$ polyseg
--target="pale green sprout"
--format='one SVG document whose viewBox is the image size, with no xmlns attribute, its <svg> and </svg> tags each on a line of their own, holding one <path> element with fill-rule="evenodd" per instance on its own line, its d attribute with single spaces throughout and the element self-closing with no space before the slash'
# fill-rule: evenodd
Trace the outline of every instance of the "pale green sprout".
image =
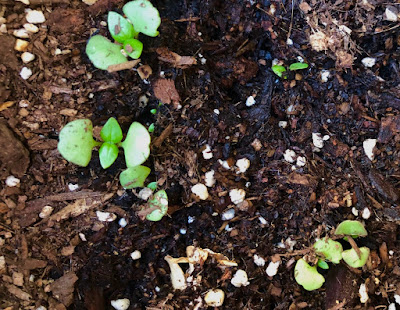
<svg viewBox="0 0 400 310">
<path fill-rule="evenodd" d="M 165 214 L 167 213 L 168 209 L 168 198 L 166 193 L 165 190 L 161 190 L 157 192 L 156 192 L 153 197 L 148 203 L 148 207 L 150 211 L 153 209 L 155 210 L 146 215 L 146 219 L 150 221 L 160 221 Z"/>
<path fill-rule="evenodd" d="M 317 254 L 322 254 L 323 258 L 335 264 L 338 264 L 342 258 L 342 254 L 343 250 L 342 245 L 338 242 L 328 238 L 329 239 L 324 239 L 316 241 L 313 246 Z"/>
<path fill-rule="evenodd" d="M 353 238 L 360 237 L 364 237 L 368 234 L 364 226 L 361 222 L 353 220 L 345 220 L 339 224 L 335 231 L 335 235 L 339 235 L 352 236 Z"/>
<path fill-rule="evenodd" d="M 123 8 L 123 12 L 132 23 L 135 30 L 136 31 L 152 37 L 156 37 L 159 33 L 157 30 L 161 23 L 161 18 L 160 18 L 158 10 L 152 5 L 150 1 L 146 0 L 137 0 L 128 2 Z"/>
<path fill-rule="evenodd" d="M 140 165 L 146 161 L 149 156 L 150 152 L 150 143 L 151 139 L 147 129 L 144 126 L 137 122 L 133 122 L 128 131 L 126 139 L 121 143 L 121 146 L 124 150 L 125 155 L 125 159 L 127 167 L 134 167 Z"/>
<path fill-rule="evenodd" d="M 295 63 L 294 63 L 289 66 L 289 70 L 293 71 L 298 70 L 305 69 L 309 67 L 310 66 L 306 63 L 299 62 Z"/>
<path fill-rule="evenodd" d="M 370 249 L 367 247 L 362 247 L 358 249 L 360 250 L 360 256 L 359 258 L 358 254 L 355 249 L 351 249 L 343 251 L 342 256 L 343 256 L 343 260 L 350 266 L 354 268 L 358 268 L 361 267 L 365 265 L 368 259 L 370 253 Z"/>
<path fill-rule="evenodd" d="M 121 63 L 127 62 L 127 58 L 121 53 L 121 46 L 117 44 L 112 43 L 106 38 L 100 35 L 96 35 L 91 37 L 86 47 L 86 53 L 93 64 L 96 67 L 103 70 L 107 70 L 108 67 L 112 65 L 123 64 Z"/>
<path fill-rule="evenodd" d="M 120 182 L 122 186 L 126 189 L 130 189 L 138 187 L 143 187 L 144 185 L 145 180 L 150 173 L 151 169 L 145 166 L 140 165 L 133 167 L 129 167 L 125 170 L 121 172 L 120 177 Z"/>
<path fill-rule="evenodd" d="M 317 271 L 317 266 L 311 266 L 303 259 L 299 259 L 296 264 L 294 272 L 296 282 L 302 286 L 306 290 L 310 291 L 318 289 L 322 286 L 325 281 L 324 277 Z"/>
</svg>

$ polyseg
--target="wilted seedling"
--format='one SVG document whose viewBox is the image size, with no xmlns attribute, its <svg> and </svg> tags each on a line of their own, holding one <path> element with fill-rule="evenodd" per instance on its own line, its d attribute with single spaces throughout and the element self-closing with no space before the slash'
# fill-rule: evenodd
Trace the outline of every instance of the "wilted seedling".
<svg viewBox="0 0 400 310">
<path fill-rule="evenodd" d="M 110 66 L 120 64 L 128 61 L 126 57 L 122 54 L 122 48 L 129 57 L 137 60 L 141 55 L 143 48 L 143 44 L 137 39 L 139 32 L 155 38 L 159 33 L 157 30 L 160 25 L 161 21 L 158 10 L 147 0 L 135 0 L 128 3 L 122 8 L 128 19 L 115 12 L 109 12 L 107 21 L 110 33 L 114 40 L 123 45 L 115 44 L 100 35 L 96 35 L 90 38 L 86 48 L 86 52 L 89 58 L 92 62 L 94 66 L 105 71 Z"/>
<path fill-rule="evenodd" d="M 345 220 L 339 224 L 335 231 L 335 235 L 341 235 L 350 236 L 354 238 L 359 237 L 364 237 L 368 234 L 364 227 L 364 226 L 361 222 L 353 220 Z"/>
<path fill-rule="evenodd" d="M 364 266 L 366 263 L 368 259 L 370 253 L 370 249 L 367 247 L 363 247 L 359 248 L 359 253 L 354 249 L 353 248 L 348 250 L 343 251 L 342 256 L 344 261 L 350 266 L 354 268 L 358 268 Z"/>
<path fill-rule="evenodd" d="M 329 238 L 325 239 L 324 239 L 316 241 L 313 246 L 317 254 L 322 255 L 324 259 L 329 261 L 335 264 L 338 264 L 342 258 L 342 254 L 343 250 L 342 246 L 340 243 Z"/>
<path fill-rule="evenodd" d="M 139 212 L 139 217 L 145 216 L 146 219 L 150 221 L 160 221 L 165 214 L 167 213 L 168 209 L 168 197 L 165 191 L 166 190 L 160 190 L 154 194 L 153 198 L 148 201 L 148 206 L 144 209 Z"/>
<path fill-rule="evenodd" d="M 294 272 L 295 276 L 295 279 L 298 284 L 302 285 L 304 289 L 310 291 L 318 289 L 322 286 L 325 281 L 324 277 L 317 271 L 317 266 L 311 266 L 303 259 L 299 259 L 296 264 Z"/>
</svg>

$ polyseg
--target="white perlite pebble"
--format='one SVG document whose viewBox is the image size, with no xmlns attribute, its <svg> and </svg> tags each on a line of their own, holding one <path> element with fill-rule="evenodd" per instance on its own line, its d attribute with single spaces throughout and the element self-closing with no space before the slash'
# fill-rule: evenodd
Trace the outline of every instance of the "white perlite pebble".
<svg viewBox="0 0 400 310">
<path fill-rule="evenodd" d="M 234 204 L 238 204 L 244 201 L 244 200 L 246 193 L 243 189 L 232 189 L 229 193 L 230 198 L 231 200 Z"/>
<path fill-rule="evenodd" d="M 398 20 L 397 9 L 394 7 L 387 7 L 383 16 L 384 20 L 392 22 L 397 22 Z"/>
<path fill-rule="evenodd" d="M 121 225 L 119 226 L 123 228 L 127 226 L 128 223 L 127 222 L 125 218 L 121 218 L 118 222 L 119 225 Z"/>
<path fill-rule="evenodd" d="M 153 192 L 150 188 L 146 187 L 139 191 L 138 196 L 141 199 L 146 201 L 152 196 Z"/>
<path fill-rule="evenodd" d="M 104 222 L 111 222 L 115 220 L 117 216 L 115 214 L 107 212 L 100 211 L 96 211 L 96 214 L 99 221 Z"/>
<path fill-rule="evenodd" d="M 288 123 L 287 121 L 279 121 L 278 124 L 279 127 L 284 129 L 285 128 L 287 127 Z"/>
<path fill-rule="evenodd" d="M 35 309 L 37 310 L 47 310 L 47 308 L 43 306 L 39 306 L 39 307 Z"/>
<path fill-rule="evenodd" d="M 79 185 L 77 184 L 70 183 L 69 182 L 68 187 L 70 191 L 74 191 L 78 189 L 79 187 Z"/>
<path fill-rule="evenodd" d="M 15 30 L 14 29 L 13 34 L 15 37 L 24 39 L 29 38 L 29 34 L 27 30 L 25 29 L 17 29 L 19 30 Z"/>
<path fill-rule="evenodd" d="M 129 308 L 130 304 L 130 300 L 126 298 L 123 299 L 113 300 L 111 302 L 112 307 L 117 310 L 127 310 Z"/>
<path fill-rule="evenodd" d="M 363 284 L 365 283 L 361 284 L 359 289 L 360 301 L 362 303 L 366 303 L 368 300 L 369 299 L 367 289 L 365 284 Z"/>
<path fill-rule="evenodd" d="M 267 275 L 270 277 L 272 277 L 276 275 L 277 274 L 280 263 L 280 261 L 273 262 L 271 261 L 268 266 L 266 270 Z"/>
<path fill-rule="evenodd" d="M 328 82 L 328 80 L 330 76 L 330 71 L 328 70 L 322 70 L 320 74 L 321 80 L 324 83 Z"/>
<path fill-rule="evenodd" d="M 370 212 L 369 207 L 368 209 L 367 207 L 363 209 L 362 214 L 362 218 L 366 220 L 370 218 L 371 214 L 371 210 Z"/>
<path fill-rule="evenodd" d="M 20 179 L 17 178 L 12 175 L 11 175 L 7 177 L 5 182 L 8 187 L 14 187 L 20 184 Z"/>
<path fill-rule="evenodd" d="M 209 196 L 207 188 L 204 184 L 199 183 L 195 185 L 191 188 L 192 193 L 193 193 L 202 200 L 206 200 Z"/>
<path fill-rule="evenodd" d="M 141 252 L 139 250 L 135 250 L 135 251 L 130 254 L 130 255 L 132 259 L 133 260 L 137 260 L 141 258 Z"/>
<path fill-rule="evenodd" d="M 290 163 L 293 163 L 294 162 L 296 158 L 296 154 L 293 150 L 287 149 L 284 154 L 283 157 L 284 155 L 284 160 Z"/>
<path fill-rule="evenodd" d="M 246 272 L 243 270 L 239 269 L 235 274 L 231 280 L 231 284 L 236 287 L 246 286 L 249 285 L 248 277 Z"/>
<path fill-rule="evenodd" d="M 218 307 L 222 305 L 224 301 L 225 295 L 225 293 L 220 289 L 211 289 L 213 290 L 209 290 L 204 297 L 204 301 L 206 302 L 207 306 L 214 307 Z"/>
<path fill-rule="evenodd" d="M 206 148 L 202 151 L 203 158 L 207 160 L 213 158 L 213 154 L 209 145 L 208 144 L 204 147 Z"/>
<path fill-rule="evenodd" d="M 368 158 L 372 161 L 374 158 L 374 152 L 373 152 L 376 145 L 377 139 L 366 139 L 363 143 L 363 147 L 364 151 Z"/>
<path fill-rule="evenodd" d="M 215 185 L 216 181 L 215 176 L 215 171 L 213 170 L 211 170 L 205 173 L 205 184 L 207 187 L 211 187 Z"/>
<path fill-rule="evenodd" d="M 321 133 L 312 133 L 312 137 L 313 143 L 314 146 L 320 149 L 323 148 L 324 144 L 324 141 L 322 136 Z"/>
<path fill-rule="evenodd" d="M 29 44 L 29 42 L 25 40 L 17 39 L 15 43 L 14 49 L 17 51 L 22 52 L 26 51 L 27 48 Z"/>
<path fill-rule="evenodd" d="M 25 80 L 29 79 L 29 77 L 31 77 L 33 73 L 32 70 L 26 67 L 23 67 L 20 72 L 20 76 Z"/>
<path fill-rule="evenodd" d="M 7 28 L 6 24 L 1 24 L 0 27 L 0 33 L 7 33 Z"/>
<path fill-rule="evenodd" d="M 232 208 L 222 213 L 221 218 L 223 221 L 227 221 L 233 219 L 235 215 L 235 210 Z"/>
<path fill-rule="evenodd" d="M 288 45 L 290 46 L 293 45 L 293 40 L 289 38 L 288 37 L 286 42 L 287 44 Z"/>
<path fill-rule="evenodd" d="M 34 60 L 35 59 L 35 55 L 29 52 L 24 52 L 21 56 L 21 60 L 26 64 Z"/>
<path fill-rule="evenodd" d="M 297 156 L 296 164 L 298 167 L 302 167 L 306 165 L 306 158 L 301 156 L 299 156 L 298 158 Z"/>
<path fill-rule="evenodd" d="M 253 96 L 249 96 L 246 101 L 246 105 L 247 107 L 251 107 L 252 106 L 256 103 L 254 98 Z"/>
<path fill-rule="evenodd" d="M 44 206 L 41 211 L 39 215 L 39 217 L 43 219 L 48 218 L 51 214 L 53 212 L 54 208 L 48 205 L 46 206 Z"/>
<path fill-rule="evenodd" d="M 363 58 L 361 62 L 362 62 L 362 63 L 365 67 L 370 68 L 374 66 L 376 62 L 376 59 L 371 57 L 365 57 L 367 58 Z"/>
<path fill-rule="evenodd" d="M 359 215 L 359 211 L 354 207 L 352 209 L 352 213 L 354 216 L 358 216 Z"/>
<path fill-rule="evenodd" d="M 266 219 L 263 217 L 261 216 L 258 218 L 260 222 L 262 225 L 266 225 L 268 223 Z"/>
<path fill-rule="evenodd" d="M 34 10 L 29 10 L 26 15 L 26 19 L 28 22 L 29 23 L 36 24 L 45 22 L 45 17 L 42 11 Z"/>
<path fill-rule="evenodd" d="M 40 30 L 39 29 L 36 25 L 29 23 L 27 23 L 22 26 L 26 29 L 25 30 L 31 33 L 36 33 Z"/>
<path fill-rule="evenodd" d="M 261 257 L 256 254 L 253 257 L 254 262 L 257 266 L 261 267 L 265 266 L 266 261 L 265 260 L 265 259 Z"/>
<path fill-rule="evenodd" d="M 250 160 L 246 158 L 243 158 L 236 161 L 236 165 L 238 169 L 237 173 L 245 173 L 250 166 Z"/>
<path fill-rule="evenodd" d="M 388 307 L 388 310 L 396 310 L 396 308 L 395 303 L 391 303 Z"/>
</svg>

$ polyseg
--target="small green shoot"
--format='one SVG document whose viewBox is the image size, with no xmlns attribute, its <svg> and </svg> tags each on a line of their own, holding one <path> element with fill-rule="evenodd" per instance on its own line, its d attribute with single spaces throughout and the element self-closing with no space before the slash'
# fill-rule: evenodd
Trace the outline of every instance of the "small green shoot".
<svg viewBox="0 0 400 310">
<path fill-rule="evenodd" d="M 142 52 L 143 48 L 143 43 L 136 39 L 134 39 L 132 38 L 125 41 L 123 47 L 128 56 L 134 59 L 138 59 L 140 56 Z"/>
<path fill-rule="evenodd" d="M 166 190 L 161 190 L 157 192 L 156 192 L 151 200 L 149 200 L 148 205 L 148 210 L 145 211 L 151 212 L 146 215 L 146 219 L 150 221 L 160 221 L 165 214 L 167 213 L 168 209 L 168 197 L 165 191 Z"/>
<path fill-rule="evenodd" d="M 122 186 L 126 189 L 130 189 L 138 187 L 143 187 L 146 179 L 149 174 L 150 174 L 151 170 L 150 168 L 140 165 L 133 167 L 129 167 L 125 170 L 121 172 L 120 177 L 120 182 Z"/>
<path fill-rule="evenodd" d="M 147 187 L 151 189 L 153 191 L 155 191 L 156 190 L 158 185 L 157 182 L 152 182 L 148 184 Z"/>
<path fill-rule="evenodd" d="M 358 268 L 364 266 L 366 263 L 368 259 L 370 253 L 370 249 L 367 247 L 363 247 L 359 248 L 361 256 L 359 257 L 355 249 L 351 249 L 343 251 L 342 256 L 343 256 L 343 260 L 350 266 L 354 268 Z"/>
<path fill-rule="evenodd" d="M 127 40 L 132 38 L 136 38 L 138 34 L 134 29 L 133 25 L 126 19 L 121 15 L 115 12 L 109 12 L 108 14 L 108 18 L 107 22 L 110 33 L 114 40 L 120 43 L 124 43 Z"/>
<path fill-rule="evenodd" d="M 325 259 L 335 264 L 338 264 L 342 258 L 343 247 L 340 243 L 329 238 L 328 239 L 324 239 L 316 241 L 313 246 L 317 254 L 322 255 L 324 259 Z"/>
<path fill-rule="evenodd" d="M 309 67 L 310 66 L 306 63 L 296 62 L 298 63 L 294 63 L 289 66 L 289 70 L 292 71 L 298 70 L 305 69 Z"/>
<path fill-rule="evenodd" d="M 339 235 L 352 236 L 353 238 L 360 237 L 364 237 L 368 234 L 364 227 L 364 226 L 361 222 L 353 220 L 346 220 L 341 223 L 338 226 L 335 231 L 335 235 Z"/>
<path fill-rule="evenodd" d="M 272 67 L 272 71 L 278 76 L 281 78 L 282 78 L 284 73 L 286 72 L 286 68 L 284 66 L 278 65 L 273 65 Z"/>
<path fill-rule="evenodd" d="M 151 109 L 150 112 L 151 114 L 155 115 L 157 113 L 157 109 Z"/>
<path fill-rule="evenodd" d="M 149 127 L 148 129 L 149 133 L 150 133 L 154 132 L 155 126 L 153 122 Z"/>
<path fill-rule="evenodd" d="M 310 291 L 318 289 L 322 286 L 325 281 L 324 277 L 317 271 L 317 266 L 311 266 L 303 259 L 299 259 L 296 264 L 294 272 L 296 282 L 302 286 L 306 290 Z"/>
<path fill-rule="evenodd" d="M 319 259 L 318 260 L 317 265 L 322 269 L 328 270 L 329 268 L 329 266 L 327 262 L 323 260 Z"/>
<path fill-rule="evenodd" d="M 150 152 L 150 143 L 151 139 L 147 129 L 144 126 L 137 122 L 131 124 L 129 129 L 125 140 L 120 144 L 124 151 L 125 155 L 125 159 L 127 167 L 134 167 L 140 165 L 146 161 L 149 156 Z"/>
<path fill-rule="evenodd" d="M 152 37 L 156 37 L 159 33 L 157 30 L 161 23 L 161 19 L 158 10 L 152 5 L 150 1 L 146 0 L 135 0 L 127 3 L 123 8 L 124 13 L 132 23 L 135 30 L 136 31 Z"/>
</svg>

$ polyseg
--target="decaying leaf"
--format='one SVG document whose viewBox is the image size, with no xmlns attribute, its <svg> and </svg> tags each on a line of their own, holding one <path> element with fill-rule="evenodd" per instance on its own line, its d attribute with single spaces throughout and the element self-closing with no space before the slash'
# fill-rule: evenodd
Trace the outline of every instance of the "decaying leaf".
<svg viewBox="0 0 400 310">
<path fill-rule="evenodd" d="M 157 80 L 156 80 L 153 86 L 153 90 L 156 97 L 162 102 L 166 104 L 174 103 L 174 106 L 179 104 L 180 100 L 180 97 L 175 87 L 174 81 L 170 79 L 159 79 Z"/>
<path fill-rule="evenodd" d="M 191 56 L 181 56 L 165 47 L 161 47 L 156 50 L 158 56 L 159 54 L 158 59 L 162 61 L 170 64 L 177 68 L 179 68 L 184 69 L 197 64 L 197 62 L 195 58 Z"/>
<path fill-rule="evenodd" d="M 152 70 L 150 66 L 148 65 L 141 65 L 137 70 L 137 71 L 139 75 L 142 80 L 148 79 L 152 73 Z"/>
<path fill-rule="evenodd" d="M 61 302 L 67 307 L 72 304 L 73 300 L 74 285 L 78 278 L 75 273 L 71 272 L 70 272 L 53 282 L 50 286 L 50 291 L 52 291 L 53 296 L 59 300 Z"/>
</svg>

